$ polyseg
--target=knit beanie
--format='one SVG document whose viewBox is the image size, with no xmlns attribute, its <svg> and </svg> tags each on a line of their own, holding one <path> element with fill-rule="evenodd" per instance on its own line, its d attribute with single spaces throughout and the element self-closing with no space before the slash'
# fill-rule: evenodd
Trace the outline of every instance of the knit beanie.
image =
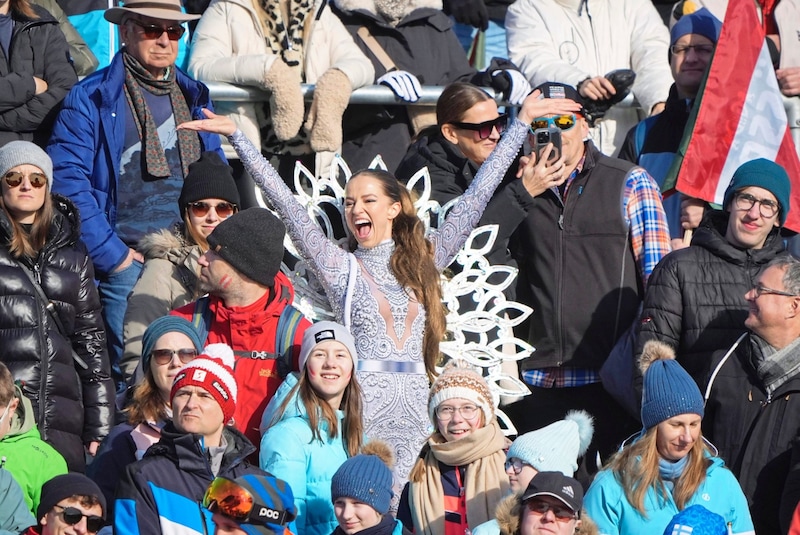
<svg viewBox="0 0 800 535">
<path fill-rule="evenodd" d="M 459 360 L 455 360 L 447 363 L 441 374 L 437 377 L 432 386 L 429 393 L 428 407 L 429 417 L 434 426 L 438 425 L 434 410 L 445 401 L 456 398 L 466 399 L 476 404 L 483 412 L 485 424 L 487 425 L 494 419 L 494 405 L 492 395 L 486 382 L 480 374 L 473 370 L 467 362 Z"/>
<path fill-rule="evenodd" d="M 639 366 L 644 378 L 642 400 L 641 419 L 646 431 L 662 422 L 680 414 L 697 414 L 702 418 L 704 414 L 704 405 L 702 396 L 696 383 L 675 359 L 674 349 L 667 344 L 654 340 L 646 343 L 639 361 Z"/>
<path fill-rule="evenodd" d="M 286 513 L 283 524 L 270 522 L 265 518 L 263 524 L 245 522 L 239 523 L 239 528 L 249 535 L 284 535 L 287 525 L 297 517 L 297 511 L 292 490 L 287 482 L 268 474 L 262 475 L 248 474 L 235 479 L 235 483 L 249 491 L 254 499 L 254 507 L 264 511 L 265 515 Z"/>
<path fill-rule="evenodd" d="M 568 477 L 572 477 L 578 468 L 577 459 L 585 453 L 591 441 L 594 429 L 592 417 L 584 411 L 570 411 L 564 419 L 537 430 L 521 435 L 514 440 L 507 453 L 507 458 L 517 458 L 530 465 L 539 472 L 559 472 Z"/>
<path fill-rule="evenodd" d="M 168 315 L 156 319 L 148 326 L 143 335 L 142 340 L 142 370 L 146 371 L 149 367 L 151 358 L 151 353 L 158 339 L 165 334 L 173 332 L 178 332 L 187 336 L 191 341 L 193 346 L 198 352 L 202 352 L 202 342 L 195 326 L 191 322 L 181 317 Z"/>
<path fill-rule="evenodd" d="M 202 152 L 200 159 L 190 164 L 181 191 L 178 201 L 180 211 L 182 214 L 187 204 L 205 199 L 221 199 L 236 205 L 240 205 L 240 196 L 233 175 L 233 169 L 225 163 L 217 153 L 212 151 Z"/>
<path fill-rule="evenodd" d="M 772 161 L 762 158 L 743 163 L 734 173 L 730 184 L 726 190 L 724 196 L 723 206 L 725 210 L 729 210 L 734 194 L 741 189 L 751 186 L 759 187 L 770 191 L 775 197 L 780 205 L 779 222 L 781 226 L 785 223 L 789 211 L 791 187 L 788 175 L 783 167 Z"/>
<path fill-rule="evenodd" d="M 722 24 L 707 8 L 702 8 L 692 13 L 683 16 L 675 23 L 670 32 L 670 46 L 674 45 L 678 39 L 687 34 L 698 34 L 708 39 L 714 43 L 717 43 Z"/>
<path fill-rule="evenodd" d="M 285 232 L 285 225 L 266 208 L 252 207 L 234 214 L 217 225 L 207 239 L 211 249 L 243 275 L 256 282 L 271 288 L 274 284 L 274 277 L 279 271 L 284 251 L 283 243 Z"/>
<path fill-rule="evenodd" d="M 95 482 L 84 475 L 79 473 L 69 473 L 56 476 L 48 481 L 42 486 L 39 504 L 36 512 L 38 521 L 54 508 L 61 500 L 75 496 L 89 496 L 97 498 L 103 511 L 102 515 L 105 517 L 107 505 L 104 494 Z"/>
<path fill-rule="evenodd" d="M 0 147 L 0 176 L 4 176 L 11 168 L 21 165 L 28 164 L 38 167 L 44 174 L 47 178 L 47 191 L 50 192 L 52 188 L 53 176 L 53 166 L 51 158 L 44 150 L 34 143 L 28 141 L 16 140 L 8 143 Z"/>
<path fill-rule="evenodd" d="M 676 514 L 672 519 L 662 535 L 726 535 L 728 532 L 725 520 L 722 516 L 707 509 L 701 505 L 697 504 L 691 506 Z"/>
<path fill-rule="evenodd" d="M 334 503 L 339 497 L 350 497 L 369 505 L 383 516 L 388 512 L 393 495 L 393 476 L 389 466 L 393 464 L 393 455 L 388 445 L 380 441 L 372 440 L 364 446 L 361 454 L 348 458 L 336 471 L 331 481 L 331 499 Z"/>
<path fill-rule="evenodd" d="M 206 346 L 202 353 L 196 358 L 179 369 L 174 379 L 170 394 L 171 401 L 179 389 L 185 386 L 197 386 L 207 391 L 215 399 L 222 409 L 225 423 L 229 422 L 235 411 L 237 399 L 237 383 L 233 374 L 234 362 L 234 355 L 232 349 L 226 344 L 219 343 Z"/>
<path fill-rule="evenodd" d="M 357 369 L 358 358 L 354 339 L 350 332 L 343 325 L 330 321 L 321 321 L 309 327 L 304 333 L 299 358 L 299 369 L 303 370 L 310 354 L 318 344 L 325 341 L 332 340 L 339 342 L 346 347 L 353 361 L 354 369 Z"/>
</svg>

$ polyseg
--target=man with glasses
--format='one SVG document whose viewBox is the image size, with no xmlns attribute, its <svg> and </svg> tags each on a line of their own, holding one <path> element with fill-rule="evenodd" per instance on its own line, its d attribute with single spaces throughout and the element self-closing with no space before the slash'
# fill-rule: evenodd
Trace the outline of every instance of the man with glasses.
<svg viewBox="0 0 800 535">
<path fill-rule="evenodd" d="M 525 491 L 509 498 L 513 503 L 512 507 L 498 506 L 496 516 L 502 533 L 510 535 L 574 535 L 582 524 L 581 515 L 584 493 L 581 485 L 578 481 L 559 472 L 539 472 L 530 482 Z"/>
<path fill-rule="evenodd" d="M 711 60 L 722 24 L 705 8 L 684 16 L 672 27 L 670 44 L 669 63 L 674 81 L 662 113 L 643 120 L 630 130 L 621 149 L 619 157 L 642 166 L 662 186 L 680 144 L 689 116 Z M 684 231 L 698 226 L 706 205 L 705 201 L 686 197 L 681 194 L 675 193 L 663 201 L 674 248 L 681 245 Z"/>
<path fill-rule="evenodd" d="M 521 179 L 512 182 L 496 194 L 507 206 L 495 250 L 510 250 L 520 269 L 516 298 L 534 308 L 526 332 L 521 335 L 537 350 L 521 363 L 522 377 L 533 394 L 505 409 L 521 434 L 563 419 L 570 410 L 586 410 L 595 420 L 595 435 L 581 466 L 593 474 L 597 469 L 597 452 L 604 458 L 616 451 L 620 442 L 636 429 L 635 423 L 603 388 L 598 372 L 619 338 L 634 321 L 651 271 L 670 249 L 667 227 L 657 183 L 639 166 L 603 155 L 587 138 L 589 130 L 583 111 L 573 114 L 535 118 L 531 128 L 554 127 L 560 132 L 562 157 L 554 161 L 528 156 L 521 168 Z M 574 87 L 548 82 L 539 87 L 545 98 L 567 98 L 584 104 Z"/>
<path fill-rule="evenodd" d="M 779 232 L 787 217 L 790 197 L 790 183 L 786 171 L 776 163 L 765 159 L 758 159 L 743 164 L 736 170 L 724 196 L 723 210 L 708 210 L 695 233 L 690 247 L 670 253 L 653 271 L 645 296 L 640 326 L 633 358 L 638 358 L 648 340 L 659 340 L 675 348 L 678 361 L 694 379 L 702 391 L 708 379 L 712 352 L 730 346 L 740 336 L 750 308 L 745 296 L 769 263 L 784 252 L 784 243 Z M 641 374 L 636 367 L 635 378 L 636 390 L 641 390 Z"/>
<path fill-rule="evenodd" d="M 800 310 L 800 261 L 790 256 L 783 256 L 770 263 L 743 297 L 750 308 L 744 324 L 748 331 L 740 336 L 732 346 L 714 353 L 711 359 L 712 371 L 706 393 L 707 400 L 703 428 L 704 433 L 719 450 L 719 454 L 737 477 L 748 500 L 756 533 L 786 533 L 795 507 L 800 499 L 800 474 L 792 461 L 794 446 L 800 433 Z"/>
<path fill-rule="evenodd" d="M 86 78 L 69 93 L 58 116 L 48 150 L 54 165 L 54 191 L 70 197 L 81 211 L 81 238 L 86 244 L 97 274 L 111 361 L 116 374 L 123 347 L 123 319 L 129 294 L 141 273 L 143 257 L 133 248 L 144 235 L 179 223 L 181 214 L 175 202 L 190 164 L 198 159 L 202 151 L 213 150 L 222 155 L 219 136 L 176 130 L 176 125 L 201 116 L 200 109 L 211 107 L 208 89 L 175 67 L 179 41 L 184 32 L 183 22 L 200 18 L 182 12 L 179 0 L 130 0 L 122 7 L 113 7 L 105 12 L 106 21 L 119 25 L 121 39 L 125 44 L 109 66 Z"/>
<path fill-rule="evenodd" d="M 57 476 L 48 481 L 42 486 L 41 501 L 36 514 L 38 525 L 28 529 L 23 535 L 79 535 L 96 534 L 105 524 L 106 501 L 98 486 L 90 478 L 76 472 Z"/>
</svg>

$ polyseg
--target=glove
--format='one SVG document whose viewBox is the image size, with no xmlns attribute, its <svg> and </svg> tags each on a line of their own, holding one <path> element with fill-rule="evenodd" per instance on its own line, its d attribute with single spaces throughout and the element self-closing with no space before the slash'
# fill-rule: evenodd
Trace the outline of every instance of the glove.
<svg viewBox="0 0 800 535">
<path fill-rule="evenodd" d="M 514 106 L 521 106 L 523 102 L 532 89 L 527 79 L 520 71 L 511 69 L 505 70 L 496 70 L 492 72 L 491 86 L 495 89 L 502 92 L 505 99 Z"/>
<path fill-rule="evenodd" d="M 301 90 L 301 75 L 299 66 L 290 67 L 279 58 L 273 63 L 271 69 L 264 75 L 264 87 L 271 92 L 270 103 L 271 117 L 275 134 L 279 140 L 284 141 L 294 138 L 299 132 L 303 124 L 305 106 Z"/>
<path fill-rule="evenodd" d="M 348 77 L 341 71 L 331 67 L 323 73 L 317 81 L 310 110 L 304 127 L 309 134 L 310 146 L 314 152 L 331 152 L 341 150 L 342 138 L 342 116 L 347 107 L 352 90 L 352 86 Z"/>
<path fill-rule="evenodd" d="M 483 0 L 444 0 L 443 11 L 447 14 L 453 16 L 456 22 L 474 27 L 484 31 L 488 29 L 489 19 L 487 10 Z"/>
<path fill-rule="evenodd" d="M 400 70 L 395 70 L 386 73 L 377 79 L 377 83 L 383 85 L 388 86 L 398 97 L 407 102 L 415 102 L 420 99 L 421 89 L 420 82 L 416 76 L 406 71 Z"/>
</svg>

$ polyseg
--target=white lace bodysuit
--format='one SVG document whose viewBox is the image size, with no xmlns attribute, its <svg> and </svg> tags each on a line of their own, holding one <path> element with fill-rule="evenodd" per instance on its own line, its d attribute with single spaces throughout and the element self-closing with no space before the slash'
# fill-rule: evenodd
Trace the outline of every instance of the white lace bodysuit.
<svg viewBox="0 0 800 535">
<path fill-rule="evenodd" d="M 425 311 L 421 304 L 398 283 L 388 265 L 395 243 L 390 240 L 370 249 L 359 248 L 353 253 L 357 261 L 357 274 L 352 294 L 350 324 L 359 358 L 358 377 L 364 393 L 364 421 L 366 437 L 382 439 L 391 445 L 396 455 L 395 486 L 398 496 L 425 441 L 432 430 L 427 411 L 429 386 L 422 355 Z M 340 323 L 346 323 L 343 318 L 349 271 L 349 253 L 330 241 L 272 167 L 241 132 L 237 131 L 229 138 L 245 167 L 279 214 L 295 247 L 317 276 Z M 451 210 L 444 224 L 428 235 L 435 248 L 435 263 L 440 272 L 452 261 L 479 220 L 485 207 L 514 159 L 528 132 L 528 126 L 516 119 L 479 171 L 468 189 Z"/>
</svg>

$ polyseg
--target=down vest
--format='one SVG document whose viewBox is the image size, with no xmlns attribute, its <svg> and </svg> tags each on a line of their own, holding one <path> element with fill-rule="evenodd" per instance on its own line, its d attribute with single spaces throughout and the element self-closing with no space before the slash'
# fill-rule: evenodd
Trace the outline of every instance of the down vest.
<svg viewBox="0 0 800 535">
<path fill-rule="evenodd" d="M 79 239 L 79 217 L 75 206 L 66 198 L 53 194 L 54 216 L 49 239 L 36 259 L 23 259 L 24 263 L 34 272 L 69 335 L 63 336 L 37 296 L 35 288 L 5 247 L 0 248 L 0 345 L 3 349 L 0 359 L 7 365 L 15 379 L 22 381 L 22 393 L 31 400 L 41 436 L 63 455 L 71 471 L 84 471 L 84 443 L 100 441 L 108 434 L 112 420 L 113 385 L 111 380 L 99 299 L 94 280 L 94 272 L 85 247 Z M 11 235 L 11 224 L 6 215 L 0 211 L 0 242 L 7 243 Z M 73 360 L 71 349 L 84 361 L 85 367 Z"/>
</svg>

